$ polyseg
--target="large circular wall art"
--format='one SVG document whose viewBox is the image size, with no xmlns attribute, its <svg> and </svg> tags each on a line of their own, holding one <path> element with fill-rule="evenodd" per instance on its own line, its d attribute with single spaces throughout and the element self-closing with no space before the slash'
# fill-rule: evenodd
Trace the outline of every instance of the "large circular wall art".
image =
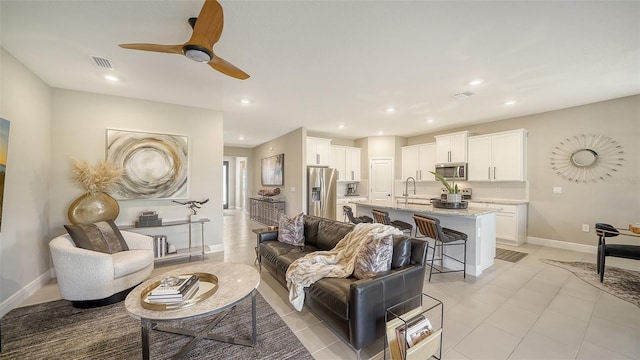
<svg viewBox="0 0 640 360">
<path fill-rule="evenodd" d="M 114 188 L 112 195 L 118 199 L 183 199 L 188 197 L 188 138 L 184 136 L 134 132 L 108 129 L 107 134 L 107 160 L 125 169 L 122 179 Z"/>
<path fill-rule="evenodd" d="M 566 139 L 562 141 L 553 149 L 550 161 L 552 168 L 558 176 L 569 181 L 577 183 L 595 183 L 599 181 L 607 181 L 613 178 L 615 174 L 622 168 L 624 160 L 624 152 L 622 146 L 616 141 L 606 136 L 591 134 L 581 134 Z"/>
</svg>

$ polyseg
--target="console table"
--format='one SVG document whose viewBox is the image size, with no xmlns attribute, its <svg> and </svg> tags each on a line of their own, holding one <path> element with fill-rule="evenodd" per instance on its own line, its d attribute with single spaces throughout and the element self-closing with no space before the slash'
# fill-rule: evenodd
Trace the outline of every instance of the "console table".
<svg viewBox="0 0 640 360">
<path fill-rule="evenodd" d="M 250 198 L 250 219 L 265 225 L 268 226 L 278 226 L 280 214 L 285 214 L 285 201 L 267 199 Z"/>
<path fill-rule="evenodd" d="M 191 261 L 191 257 L 200 255 L 204 261 L 205 252 L 204 233 L 204 224 L 211 221 L 207 218 L 201 218 L 196 221 L 190 221 L 184 220 L 163 222 L 161 225 L 144 227 L 136 227 L 133 225 L 118 226 L 119 230 L 133 231 L 147 229 L 181 226 L 188 226 L 188 236 L 189 246 L 185 249 L 180 249 L 174 254 L 168 254 L 162 257 L 156 257 L 154 261 L 164 261 L 179 258 L 188 257 Z M 192 227 L 199 224 L 201 226 L 200 247 L 193 247 L 192 242 Z"/>
</svg>

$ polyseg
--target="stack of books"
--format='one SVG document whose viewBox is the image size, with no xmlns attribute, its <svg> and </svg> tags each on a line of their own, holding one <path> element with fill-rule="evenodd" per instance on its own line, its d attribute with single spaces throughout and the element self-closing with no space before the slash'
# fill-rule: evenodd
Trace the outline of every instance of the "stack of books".
<svg viewBox="0 0 640 360">
<path fill-rule="evenodd" d="M 151 227 L 162 226 L 162 218 L 159 218 L 156 211 L 143 211 L 139 216 L 139 220 L 135 222 L 135 228 L 146 227 Z"/>
<path fill-rule="evenodd" d="M 147 297 L 147 301 L 150 303 L 157 303 L 161 304 L 178 303 L 188 300 L 196 293 L 199 287 L 199 278 L 195 275 L 181 275 L 177 284 L 172 286 L 160 285 L 151 291 Z"/>
</svg>

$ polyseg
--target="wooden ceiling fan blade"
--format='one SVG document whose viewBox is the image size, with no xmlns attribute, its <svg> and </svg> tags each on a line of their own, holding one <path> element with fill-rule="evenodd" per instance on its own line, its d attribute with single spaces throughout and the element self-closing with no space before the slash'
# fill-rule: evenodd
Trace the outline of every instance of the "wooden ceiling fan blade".
<svg viewBox="0 0 640 360">
<path fill-rule="evenodd" d="M 221 35 L 223 27 L 223 11 L 221 5 L 215 0 L 206 0 L 195 23 L 192 35 L 188 43 L 189 44 L 199 45 L 208 49 L 212 49 L 214 44 L 217 43 Z"/>
<path fill-rule="evenodd" d="M 248 78 L 251 76 L 246 73 L 223 59 L 219 57 L 214 55 L 212 60 L 208 64 L 214 69 L 226 75 L 239 79 L 243 80 Z"/>
<path fill-rule="evenodd" d="M 179 54 L 183 55 L 183 45 L 162 45 L 156 44 L 136 43 L 131 44 L 120 44 L 119 46 L 126 49 L 130 49 L 155 52 L 168 53 Z"/>
</svg>

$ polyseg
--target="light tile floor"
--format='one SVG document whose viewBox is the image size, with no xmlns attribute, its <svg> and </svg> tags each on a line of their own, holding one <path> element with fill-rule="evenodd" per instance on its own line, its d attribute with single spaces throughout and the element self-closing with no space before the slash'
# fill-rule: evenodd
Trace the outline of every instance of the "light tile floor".
<svg viewBox="0 0 640 360">
<path fill-rule="evenodd" d="M 434 276 L 431 283 L 424 281 L 424 292 L 443 301 L 445 310 L 443 338 L 443 360 L 467 359 L 471 360 L 530 359 L 640 359 L 640 308 L 606 293 L 582 281 L 567 271 L 541 262 L 541 258 L 577 261 L 595 262 L 596 255 L 527 244 L 521 247 L 512 249 L 530 254 L 515 264 L 498 260 L 479 277 L 469 277 L 465 280 L 457 273 Z M 312 354 L 315 359 L 356 359 L 356 353 L 346 345 L 316 317 L 306 310 L 297 313 L 289 304 L 287 291 L 264 270 L 259 291 Z M 249 220 L 246 213 L 235 210 L 224 212 L 234 216 L 224 216 L 224 252 L 208 254 L 206 261 L 220 261 L 253 264 L 255 259 L 255 234 L 250 230 L 262 226 Z M 61 298 L 54 279 L 24 302 L 23 306 Z M 360 358 L 381 358 L 382 341 L 361 350 Z M 612 258 L 607 260 L 608 265 L 640 270 L 638 261 Z M 184 266 L 184 263 L 158 265 L 153 274 L 160 274 L 172 268 Z"/>
</svg>

